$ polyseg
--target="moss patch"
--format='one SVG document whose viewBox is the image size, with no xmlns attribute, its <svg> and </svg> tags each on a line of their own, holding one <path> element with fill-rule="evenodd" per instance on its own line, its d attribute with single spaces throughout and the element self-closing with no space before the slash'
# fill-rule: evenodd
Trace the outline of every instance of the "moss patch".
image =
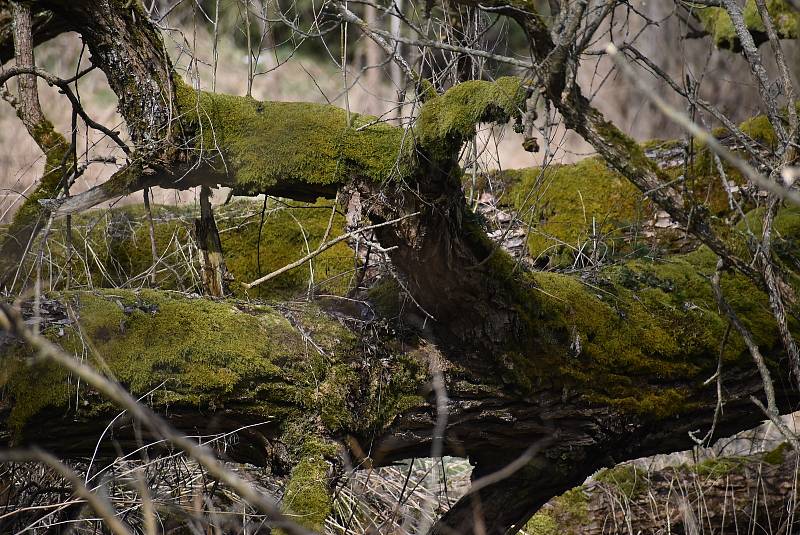
<svg viewBox="0 0 800 535">
<path fill-rule="evenodd" d="M 335 446 L 312 437 L 304 443 L 302 449 L 302 457 L 293 469 L 283 497 L 283 508 L 290 517 L 304 527 L 319 532 L 324 531 L 324 523 L 332 507 L 332 489 L 329 480 L 329 474 L 331 470 L 331 464 L 326 458 L 330 458 L 332 451 L 335 455 Z"/>
<path fill-rule="evenodd" d="M 441 95 L 425 102 L 421 109 L 414 131 L 417 138 L 419 148 L 437 161 L 447 161 L 457 157 L 460 146 L 475 134 L 475 126 L 480 123 L 505 123 L 511 119 L 520 117 L 524 108 L 526 93 L 522 81 L 515 77 L 502 77 L 493 82 L 481 81 L 471 81 L 460 83 Z"/>
<path fill-rule="evenodd" d="M 744 457 L 730 456 L 724 457 L 711 458 L 690 467 L 697 475 L 710 478 L 720 477 L 735 471 L 741 468 L 747 464 L 748 459 Z"/>
<path fill-rule="evenodd" d="M 553 499 L 541 510 L 534 515 L 525 526 L 524 530 L 531 535 L 554 535 L 558 534 L 571 535 L 576 535 L 582 532 L 581 528 L 589 521 L 588 504 L 588 499 L 582 487 L 577 487 Z"/>
<path fill-rule="evenodd" d="M 613 487 L 628 499 L 633 499 L 647 489 L 648 481 L 646 470 L 630 464 L 624 464 L 611 468 L 602 470 L 598 474 L 594 476 L 595 481 Z"/>
<path fill-rule="evenodd" d="M 696 251 L 662 260 L 639 259 L 604 268 L 590 276 L 578 277 L 549 272 L 526 274 L 513 271 L 514 261 L 499 251 L 489 263 L 499 283 L 504 280 L 517 291 L 522 334 L 509 343 L 498 367 L 503 381 L 516 385 L 524 391 L 535 392 L 550 381 L 557 381 L 591 401 L 616 407 L 649 420 L 667 418 L 692 408 L 693 397 L 704 388 L 701 382 L 716 370 L 720 342 L 728 324 L 718 313 L 709 280 L 715 269 L 716 256 L 702 246 Z M 722 284 L 725 295 L 766 355 L 780 354 L 781 346 L 767 298 L 740 275 L 724 274 Z M 734 334 L 728 339 L 722 359 L 729 364 L 749 364 L 750 358 L 741 339 Z M 796 230 L 797 209 L 782 209 L 776 223 L 777 233 L 788 239 Z M 796 321 L 789 319 L 793 332 L 800 330 Z"/>
<path fill-rule="evenodd" d="M 351 114 L 349 124 L 346 111 L 334 106 L 309 103 L 281 102 L 261 102 L 250 98 L 194 90 L 178 79 L 176 83 L 176 96 L 183 121 L 196 134 L 195 147 L 209 158 L 223 157 L 214 165 L 220 170 L 236 177 L 235 191 L 239 194 L 259 194 L 281 182 L 297 182 L 324 185 L 339 184 L 356 175 L 382 182 L 392 177 L 407 175 L 407 164 L 401 156 L 403 130 L 380 122 L 373 117 Z"/>
<path fill-rule="evenodd" d="M 260 233 L 262 203 L 257 201 L 238 201 L 214 209 L 226 262 L 235 279 L 231 287 L 234 296 L 274 300 L 293 298 L 308 291 L 312 270 L 315 292 L 340 295 L 347 292 L 355 265 L 354 254 L 344 241 L 315 257 L 312 261 L 245 292 L 240 283 L 250 282 L 301 258 L 319 245 L 325 233 L 331 213 L 330 201 L 322 201 L 313 204 L 294 202 L 287 203 L 269 202 Z M 121 286 L 137 288 L 149 284 L 148 271 L 153 264 L 147 218 L 142 206 L 128 206 L 109 210 L 87 212 L 73 218 L 74 242 L 79 245 L 77 253 L 86 261 L 73 259 L 72 288 Z M 157 206 L 153 207 L 156 248 L 159 258 L 156 281 L 158 288 L 183 291 L 200 291 L 193 222 L 197 209 L 191 205 L 177 206 Z M 66 253 L 63 240 L 51 240 L 48 249 L 55 265 L 44 264 L 44 277 L 54 281 L 54 289 L 63 288 Z M 329 239 L 344 233 L 344 219 L 338 212 L 334 218 Z M 63 231 L 63 222 L 54 226 L 55 235 Z"/>
<path fill-rule="evenodd" d="M 327 425 L 327 433 L 346 432 L 364 435 L 390 423 L 398 411 L 422 401 L 417 395 L 418 385 L 424 383 L 424 368 L 401 356 L 385 355 L 374 363 L 361 356 L 356 336 L 313 304 L 298 304 L 284 311 L 261 305 L 187 298 L 172 292 L 111 290 L 103 292 L 73 292 L 62 296 L 80 320 L 78 326 L 50 329 L 45 334 L 71 352 L 84 355 L 84 347 L 98 368 L 110 374 L 138 396 L 163 383 L 147 400 L 157 409 L 186 406 L 212 411 L 234 408 L 237 412 L 257 418 L 269 417 L 284 422 L 315 419 Z M 64 372 L 50 364 L 27 365 L 27 349 L 18 346 L 4 363 L 2 378 L 5 395 L 14 401 L 10 421 L 18 432 L 45 407 L 70 412 L 78 419 L 95 416 L 111 410 L 110 404 L 83 386 L 79 392 Z M 73 407 L 68 400 L 77 397 L 90 402 Z"/>
<path fill-rule="evenodd" d="M 724 8 L 708 7 L 709 8 L 694 7 L 693 11 L 698 16 L 706 31 L 711 35 L 714 42 L 719 48 L 726 48 L 736 51 L 742 48 L 731 20 Z M 767 0 L 767 9 L 771 16 L 776 30 L 781 39 L 793 39 L 798 37 L 799 20 L 796 12 L 783 0 Z M 765 38 L 766 30 L 759 14 L 754 0 L 747 0 L 743 10 L 744 21 L 750 31 L 754 36 L 756 43 L 763 42 Z"/>
<path fill-rule="evenodd" d="M 791 451 L 791 446 L 789 442 L 783 442 L 772 450 L 764 454 L 763 461 L 769 464 L 774 465 L 779 465 L 783 463 L 785 459 L 786 454 Z"/>
<path fill-rule="evenodd" d="M 777 146 L 778 140 L 774 130 L 767 115 L 759 115 L 743 122 L 740 126 L 742 131 L 756 141 L 762 143 L 768 147 L 773 148 Z M 786 108 L 784 107 L 781 114 L 784 119 L 788 119 L 788 114 Z M 800 101 L 795 104 L 798 113 L 800 114 Z"/>
<path fill-rule="evenodd" d="M 516 209 L 523 221 L 529 224 L 528 247 L 532 258 L 547 257 L 549 265 L 556 267 L 570 267 L 578 253 L 592 255 L 596 236 L 599 255 L 613 257 L 636 248 L 637 241 L 644 246 L 646 240 L 641 234 L 642 224 L 653 216 L 653 207 L 633 185 L 620 175 L 610 170 L 601 158 L 588 158 L 576 164 L 553 166 L 545 170 L 527 169 L 505 171 L 501 180 L 510 184 L 506 202 Z M 585 245 L 591 241 L 591 245 L 588 250 Z"/>
</svg>

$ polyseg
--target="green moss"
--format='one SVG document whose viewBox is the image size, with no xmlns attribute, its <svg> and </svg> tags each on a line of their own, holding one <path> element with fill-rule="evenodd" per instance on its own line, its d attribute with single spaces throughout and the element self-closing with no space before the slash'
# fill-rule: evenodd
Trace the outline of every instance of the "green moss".
<svg viewBox="0 0 800 535">
<path fill-rule="evenodd" d="M 694 10 L 707 32 L 711 35 L 714 42 L 718 47 L 739 50 L 741 46 L 732 22 L 725 9 L 712 7 L 704 8 L 695 6 Z M 767 9 L 773 19 L 773 23 L 780 38 L 785 39 L 793 39 L 798 37 L 798 15 L 784 0 L 767 0 Z M 758 11 L 754 0 L 747 0 L 744 7 L 743 14 L 746 26 L 754 36 L 756 43 L 763 42 L 766 31 Z"/>
<path fill-rule="evenodd" d="M 116 290 L 101 294 L 82 293 L 75 297 L 82 331 L 91 340 L 95 350 L 117 379 L 127 385 L 134 394 L 145 392 L 155 384 L 167 381 L 166 392 L 171 402 L 186 402 L 194 405 L 222 407 L 228 398 L 239 402 L 275 397 L 269 389 L 290 378 L 285 375 L 292 372 L 279 364 L 294 355 L 292 344 L 298 343 L 299 336 L 286 319 L 274 311 L 263 310 L 258 316 L 243 313 L 230 304 L 199 299 L 193 300 L 149 290 L 134 292 Z"/>
<path fill-rule="evenodd" d="M 254 207 L 253 203 L 240 202 L 219 210 L 219 217 L 243 221 L 242 212 L 252 214 L 244 225 L 226 225 L 227 229 L 220 234 L 227 267 L 237 282 L 250 282 L 301 258 L 318 247 L 324 238 L 331 213 L 330 202 L 321 201 L 315 204 L 290 203 L 284 208 L 270 206 L 260 233 L 260 271 L 258 257 L 260 206 Z M 310 262 L 250 290 L 245 290 L 237 284 L 231 285 L 235 295 L 273 299 L 293 297 L 307 290 L 313 269 L 313 279 L 319 293 L 343 295 L 349 290 L 355 264 L 354 254 L 345 241 L 341 242 L 316 257 Z M 344 233 L 345 218 L 337 211 L 328 239 L 334 238 Z M 253 215 L 257 209 L 259 215 Z"/>
<path fill-rule="evenodd" d="M 319 245 L 324 236 L 331 213 L 330 202 L 322 201 L 314 204 L 293 202 L 279 204 L 270 200 L 265 214 L 263 228 L 259 231 L 262 203 L 257 201 L 237 201 L 215 209 L 226 265 L 235 278 L 231 288 L 234 296 L 274 300 L 292 298 L 308 292 L 312 267 L 316 293 L 342 295 L 348 291 L 354 266 L 354 254 L 345 242 L 339 243 L 303 265 L 252 289 L 246 291 L 240 283 L 250 282 L 301 258 Z M 140 287 L 150 280 L 144 275 L 153 264 L 147 218 L 142 206 L 128 206 L 109 210 L 89 212 L 73 217 L 74 243 L 80 244 L 78 252 L 89 260 L 85 263 L 73 261 L 72 287 Z M 197 269 L 196 258 L 191 261 L 196 206 L 157 206 L 153 208 L 156 249 L 161 258 L 157 270 L 156 285 L 163 289 L 200 291 L 199 282 L 192 269 Z M 55 263 L 44 265 L 44 276 L 63 284 L 63 269 L 67 254 L 63 240 L 49 242 L 48 249 Z M 328 240 L 344 232 L 344 217 L 336 213 Z M 63 221 L 54 225 L 54 234 L 63 231 Z"/>
<path fill-rule="evenodd" d="M 558 526 L 552 516 L 547 512 L 539 511 L 530 519 L 523 530 L 530 535 L 557 535 L 561 533 Z"/>
<path fill-rule="evenodd" d="M 423 400 L 417 396 L 418 385 L 425 382 L 424 368 L 404 357 L 384 355 L 373 364 L 360 355 L 356 335 L 312 304 L 298 304 L 282 312 L 266 306 L 185 297 L 176 293 L 148 290 L 139 291 L 111 290 L 104 292 L 74 292 L 61 296 L 80 319 L 79 325 L 45 333 L 71 353 L 84 354 L 84 347 L 97 367 L 112 375 L 136 396 L 162 384 L 148 399 L 155 408 L 190 406 L 212 411 L 235 407 L 238 413 L 285 422 L 317 418 L 330 431 L 365 435 L 391 423 L 397 412 Z M 45 408 L 73 412 L 76 419 L 104 414 L 113 408 L 90 390 L 80 389 L 58 368 L 49 364 L 27 365 L 27 349 L 19 347 L 6 359 L 0 384 L 14 402 L 10 420 L 18 432 Z M 77 397 L 92 402 L 73 407 L 69 400 Z"/>
<path fill-rule="evenodd" d="M 524 108 L 526 92 L 521 79 L 514 77 L 502 77 L 493 82 L 481 81 L 471 81 L 460 83 L 441 95 L 425 102 L 421 109 L 414 131 L 420 149 L 429 157 L 442 162 L 457 158 L 459 149 L 464 142 L 475 135 L 475 126 L 480 123 L 505 123 L 511 119 L 520 117 Z"/>
<path fill-rule="evenodd" d="M 701 476 L 712 478 L 724 476 L 733 472 L 741 471 L 752 464 L 752 457 L 742 456 L 727 456 L 721 457 L 709 458 L 700 463 L 687 467 L 691 470 Z M 792 450 L 789 442 L 783 442 L 771 451 L 765 453 L 761 458 L 762 462 L 773 465 L 779 465 L 784 462 L 786 453 Z"/>
<path fill-rule="evenodd" d="M 381 183 L 391 179 L 409 179 L 418 174 L 417 150 L 424 152 L 426 165 L 450 162 L 457 158 L 461 144 L 475 134 L 475 125 L 482 122 L 502 122 L 521 117 L 526 96 L 522 81 L 514 77 L 503 77 L 494 82 L 472 81 L 459 84 L 438 97 L 423 89 L 426 97 L 412 137 L 403 129 L 391 126 L 373 117 L 354 114 L 330 105 L 288 102 L 262 102 L 248 98 L 193 90 L 180 79 L 176 79 L 176 98 L 184 126 L 194 141 L 195 149 L 221 173 L 235 177 L 234 191 L 238 194 L 260 194 L 273 187 L 296 183 L 335 187 L 357 176 Z"/>
<path fill-rule="evenodd" d="M 708 278 L 714 273 L 716 257 L 703 246 L 696 251 L 664 260 L 639 259 L 601 269 L 591 277 L 579 278 L 557 273 L 513 273 L 513 260 L 498 252 L 489 264 L 499 282 L 505 280 L 518 291 L 519 313 L 525 334 L 509 343 L 498 367 L 505 382 L 515 384 L 524 391 L 534 392 L 554 381 L 594 402 L 613 406 L 648 420 L 657 420 L 674 416 L 692 408 L 694 396 L 705 388 L 701 383 L 716 370 L 719 346 L 728 323 L 719 315 Z M 722 284 L 725 295 L 766 355 L 775 355 L 782 349 L 767 298 L 740 275 L 724 274 Z M 750 358 L 741 339 L 734 334 L 728 340 L 723 357 L 727 364 L 749 364 Z M 782 209 L 776 227 L 790 233 L 798 230 L 797 209 Z M 798 323 L 791 319 L 791 329 L 798 331 Z"/>
<path fill-rule="evenodd" d="M 553 499 L 545 507 L 535 514 L 523 529 L 531 535 L 554 535 L 558 534 L 569 535 L 577 535 L 582 532 L 581 528 L 589 522 L 588 500 L 583 487 L 576 487 Z"/>
<path fill-rule="evenodd" d="M 746 457 L 730 456 L 726 457 L 718 457 L 708 459 L 691 467 L 692 470 L 700 476 L 711 478 L 720 477 L 740 469 L 747 464 L 748 460 Z"/>
<path fill-rule="evenodd" d="M 742 131 L 756 141 L 771 147 L 775 147 L 778 141 L 776 135 L 767 115 L 759 115 L 745 121 L 739 126 Z M 784 107 L 781 114 L 784 118 L 787 118 L 786 108 Z M 800 101 L 795 104 L 798 113 L 800 113 Z"/>
<path fill-rule="evenodd" d="M 505 171 L 502 180 L 510 184 L 508 201 L 530 227 L 528 246 L 530 255 L 534 258 L 547 257 L 550 267 L 571 267 L 578 251 L 591 256 L 595 234 L 598 245 L 597 255 L 612 258 L 635 249 L 637 238 L 642 244 L 641 227 L 653 214 L 652 205 L 642 197 L 641 192 L 622 176 L 610 170 L 601 158 L 587 158 L 576 164 L 553 166 L 543 171 L 536 168 Z M 591 243 L 588 249 L 584 245 Z"/>
<path fill-rule="evenodd" d="M 0 383 L 6 390 L 4 397 L 11 396 L 15 401 L 15 405 L 8 419 L 8 427 L 18 433 L 30 418 L 46 408 L 54 406 L 67 406 L 73 393 L 73 388 L 66 373 L 63 369 L 40 363 L 29 365 L 26 361 L 29 355 L 23 348 L 16 347 L 9 354 L 4 355 L 2 370 L 0 374 Z M 27 380 L 19 380 L 24 376 Z M 28 378 L 36 378 L 29 382 Z"/>
<path fill-rule="evenodd" d="M 326 458 L 330 458 L 331 451 L 335 451 L 335 446 L 312 437 L 304 443 L 302 449 L 302 457 L 293 469 L 283 497 L 283 506 L 287 514 L 299 524 L 309 529 L 319 532 L 323 532 L 325 520 L 332 508 L 332 490 L 329 481 L 330 463 Z"/>
<path fill-rule="evenodd" d="M 308 103 L 282 102 L 260 102 L 251 98 L 196 91 L 178 79 L 176 83 L 176 97 L 184 125 L 195 132 L 195 148 L 209 158 L 216 158 L 214 165 L 221 171 L 236 178 L 234 189 L 237 194 L 259 194 L 276 185 L 295 182 L 322 185 L 342 184 L 355 175 L 381 182 L 393 177 L 402 177 L 408 173 L 408 163 L 402 155 L 403 130 L 378 121 L 373 117 L 351 114 L 349 125 L 346 111 L 333 106 Z"/>
<path fill-rule="evenodd" d="M 624 133 L 615 125 L 612 122 L 604 120 L 597 120 L 597 133 L 603 138 L 608 140 L 613 145 L 624 147 L 625 154 L 630 161 L 631 170 L 631 175 L 639 174 L 634 168 L 650 169 L 658 175 L 663 175 L 655 163 L 646 156 L 643 148 L 632 138 Z M 594 110 L 593 113 L 599 113 Z"/>
<path fill-rule="evenodd" d="M 613 487 L 628 499 L 633 499 L 646 490 L 648 486 L 648 479 L 646 470 L 631 464 L 624 464 L 611 468 L 602 470 L 594 476 L 595 481 Z"/>
<path fill-rule="evenodd" d="M 779 465 L 783 463 L 785 459 L 786 454 L 791 451 L 791 446 L 789 442 L 783 442 L 772 450 L 764 454 L 762 460 L 767 463 L 773 465 Z"/>
<path fill-rule="evenodd" d="M 390 278 L 381 281 L 369 288 L 368 293 L 369 299 L 379 314 L 385 318 L 394 318 L 399 316 L 401 311 L 400 293 L 401 289 L 395 278 Z"/>
<path fill-rule="evenodd" d="M 537 260 L 536 265 L 552 269 L 567 269 L 588 264 L 592 258 L 605 264 L 638 256 L 664 256 L 697 247 L 699 243 L 679 229 L 655 227 L 653 223 L 658 208 L 621 174 L 609 168 L 600 157 L 593 157 L 572 164 L 501 171 L 490 176 L 491 182 L 505 193 L 499 196 L 500 204 L 511 207 L 528 229 L 528 253 Z M 720 236 L 730 236 L 732 245 L 737 240 L 744 246 L 744 233 L 733 233 L 729 221 L 732 216 L 739 217 L 730 210 L 728 196 L 721 183 L 716 166 L 707 147 L 696 144 L 687 173 L 682 165 L 657 171 L 664 183 L 678 181 L 688 203 L 709 214 L 709 221 Z M 678 141 L 652 141 L 639 145 L 609 126 L 607 130 L 648 167 L 655 165 L 648 158 L 646 162 L 643 150 L 666 150 L 682 144 Z M 727 179 L 739 185 L 744 182 L 737 170 L 727 167 Z"/>
<path fill-rule="evenodd" d="M 587 401 L 615 407 L 649 422 L 676 416 L 695 407 L 697 397 L 708 388 L 702 382 L 716 370 L 720 343 L 728 324 L 719 314 L 709 280 L 715 269 L 716 257 L 706 247 L 660 260 L 646 257 L 603 267 L 578 277 L 554 272 L 526 273 L 504 252 L 494 249 L 473 218 L 465 217 L 463 232 L 478 258 L 490 257 L 485 261 L 486 277 L 499 295 L 508 295 L 517 309 L 518 331 L 497 354 L 500 380 L 532 395 L 544 388 L 560 387 L 584 397 Z M 781 346 L 767 297 L 742 276 L 726 273 L 721 280 L 725 294 L 766 355 L 780 355 Z M 776 220 L 776 251 L 796 251 L 793 241 L 800 231 L 800 210 L 783 207 Z M 751 365 L 749 355 L 741 339 L 734 333 L 727 342 L 723 358 L 730 365 Z M 732 244 L 742 244 L 743 224 L 728 234 Z M 791 318 L 793 332 L 800 330 L 796 321 Z M 787 255 L 785 262 L 792 266 L 793 257 Z M 604 173 L 602 167 L 592 172 Z"/>
</svg>

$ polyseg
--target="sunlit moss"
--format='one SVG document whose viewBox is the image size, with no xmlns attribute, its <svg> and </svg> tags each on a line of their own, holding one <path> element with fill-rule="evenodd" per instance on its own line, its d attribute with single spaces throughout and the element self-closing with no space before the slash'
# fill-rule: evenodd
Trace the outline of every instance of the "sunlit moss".
<svg viewBox="0 0 800 535">
<path fill-rule="evenodd" d="M 592 401 L 613 406 L 646 419 L 663 419 L 691 409 L 699 380 L 707 377 L 716 370 L 720 344 L 728 323 L 719 314 L 709 280 L 715 269 L 716 256 L 704 247 L 692 253 L 672 256 L 663 260 L 639 259 L 600 269 L 588 278 L 546 272 L 527 274 L 513 269 L 514 261 L 498 251 L 489 263 L 498 282 L 506 280 L 518 293 L 521 334 L 499 354 L 503 380 L 531 393 L 555 380 Z M 751 282 L 741 275 L 725 274 L 721 283 L 726 296 L 765 354 L 772 355 L 782 349 L 766 295 L 754 288 Z M 723 359 L 729 363 L 747 362 L 750 358 L 741 339 L 733 333 L 726 344 Z M 796 210 L 783 209 L 775 225 L 784 240 L 795 230 Z M 798 330 L 798 324 L 790 318 L 791 329 Z"/>
<path fill-rule="evenodd" d="M 262 202 L 237 201 L 215 209 L 226 266 L 235 279 L 230 286 L 233 296 L 269 299 L 286 299 L 307 293 L 313 275 L 315 292 L 340 295 L 348 291 L 355 262 L 354 253 L 344 241 L 316 256 L 312 261 L 246 291 L 240 283 L 248 283 L 301 258 L 318 247 L 324 237 L 331 214 L 330 201 L 324 201 L 314 204 L 293 202 L 279 204 L 271 200 L 261 225 Z M 142 206 L 132 205 L 109 210 L 88 212 L 73 218 L 73 240 L 77 245 L 77 252 L 86 262 L 72 258 L 72 288 L 88 285 L 95 287 L 123 286 L 136 288 L 150 283 L 148 272 L 153 265 L 148 220 Z M 191 205 L 177 206 L 153 205 L 154 235 L 159 259 L 156 270 L 156 286 L 163 289 L 187 291 L 202 291 L 195 273 L 198 268 L 194 234 L 194 220 L 197 208 Z M 61 239 L 50 243 L 48 251 L 54 261 L 44 266 L 44 276 L 57 281 L 56 288 L 61 288 L 65 281 L 63 277 L 67 254 Z M 328 240 L 344 233 L 344 217 L 335 213 Z M 63 220 L 54 225 L 53 234 L 60 235 L 63 230 Z"/>
<path fill-rule="evenodd" d="M 765 115 L 758 115 L 743 122 L 740 126 L 741 130 L 756 141 L 761 143 L 769 147 L 776 147 L 778 140 L 769 118 Z M 785 120 L 787 115 L 785 106 L 780 113 Z M 800 114 L 800 101 L 795 104 L 798 113 Z"/>
<path fill-rule="evenodd" d="M 276 184 L 297 182 L 321 185 L 334 185 L 343 183 L 355 174 L 380 183 L 394 177 L 405 176 L 408 172 L 407 162 L 403 154 L 403 130 L 378 121 L 373 117 L 351 114 L 349 119 L 346 111 L 335 106 L 294 102 L 261 102 L 250 98 L 194 90 L 179 80 L 176 84 L 176 98 L 184 123 L 195 130 L 195 149 L 216 161 L 214 165 L 221 171 L 235 177 L 234 190 L 241 195 L 263 193 Z"/>
<path fill-rule="evenodd" d="M 711 478 L 721 477 L 741 469 L 742 467 L 746 465 L 748 460 L 746 457 L 732 456 L 722 457 L 710 458 L 690 467 L 689 468 L 700 476 Z"/>
<path fill-rule="evenodd" d="M 646 470 L 631 464 L 622 464 L 615 467 L 602 470 L 594 476 L 594 480 L 614 488 L 628 499 L 633 499 L 648 488 L 648 480 Z"/>
<path fill-rule="evenodd" d="M 429 156 L 439 161 L 447 161 L 457 157 L 460 146 L 474 135 L 476 125 L 480 123 L 504 123 L 513 118 L 520 117 L 523 112 L 526 93 L 522 80 L 515 77 L 502 77 L 493 82 L 481 81 L 469 81 L 458 84 L 443 94 L 427 101 L 422 107 L 414 129 L 419 148 Z"/>
<path fill-rule="evenodd" d="M 599 158 L 589 158 L 575 164 L 553 166 L 544 170 L 534 169 L 510 170 L 503 173 L 502 181 L 510 183 L 507 200 L 517 211 L 524 223 L 529 224 L 528 247 L 532 258 L 547 256 L 550 265 L 567 267 L 572 264 L 578 250 L 584 249 L 582 254 L 591 255 L 594 243 L 598 243 L 599 255 L 613 257 L 634 247 L 637 237 L 642 246 L 648 241 L 641 235 L 643 224 L 653 216 L 653 206 L 644 199 L 640 191 L 622 176 L 614 172 Z"/>
<path fill-rule="evenodd" d="M 337 453 L 330 445 L 315 438 L 309 438 L 303 445 L 300 459 L 293 469 L 283 497 L 283 507 L 287 514 L 300 525 L 318 532 L 323 532 L 325 520 L 332 508 L 332 489 L 329 479 L 331 465 L 326 458 Z"/>
<path fill-rule="evenodd" d="M 327 425 L 328 432 L 364 434 L 389 424 L 398 412 L 423 401 L 416 391 L 426 378 L 426 368 L 402 356 L 387 356 L 373 364 L 361 357 L 355 335 L 315 305 L 297 303 L 285 312 L 268 306 L 187 297 L 177 293 L 151 290 L 133 291 L 115 289 L 102 292 L 71 292 L 60 296 L 79 323 L 67 327 L 49 329 L 45 334 L 71 352 L 88 355 L 94 365 L 110 374 L 138 396 L 160 385 L 147 400 L 156 408 L 188 406 L 217 412 L 231 406 L 241 413 L 260 418 L 269 417 L 282 421 L 315 418 Z M 9 421 L 18 433 L 37 414 L 46 408 L 73 413 L 78 419 L 111 411 L 110 403 L 70 381 L 65 373 L 51 364 L 28 365 L 29 350 L 19 345 L 5 358 L 2 382 L 7 398 L 14 401 Z M 89 396 L 93 403 L 72 405 L 69 400 Z"/>
</svg>

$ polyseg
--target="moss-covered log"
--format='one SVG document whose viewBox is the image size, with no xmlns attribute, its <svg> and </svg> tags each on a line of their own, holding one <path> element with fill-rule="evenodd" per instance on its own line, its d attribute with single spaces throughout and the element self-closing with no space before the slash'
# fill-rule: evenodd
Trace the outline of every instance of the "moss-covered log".
<svg viewBox="0 0 800 535">
<path fill-rule="evenodd" d="M 302 453 L 309 439 L 372 444 L 373 462 L 380 464 L 429 452 L 435 414 L 425 386 L 431 358 L 444 367 L 450 399 L 447 452 L 468 455 L 476 465 L 476 477 L 504 465 L 529 445 L 542 441 L 543 451 L 530 466 L 512 478 L 482 492 L 489 525 L 500 527 L 516 521 L 607 462 L 688 446 L 686 431 L 710 426 L 716 402 L 713 387 L 702 383 L 715 372 L 726 321 L 718 316 L 706 277 L 714 268 L 714 255 L 702 250 L 657 261 L 641 259 L 601 270 L 590 280 L 558 273 L 517 274 L 530 285 L 526 301 L 536 304 L 527 332 L 529 346 L 513 340 L 489 359 L 465 352 L 440 352 L 409 333 L 402 344 L 393 336 L 383 340 L 364 335 L 375 330 L 330 299 L 314 304 L 268 305 L 234 301 L 216 302 L 160 291 L 109 290 L 55 295 L 44 303 L 49 315 L 47 333 L 71 352 L 85 353 L 138 396 L 152 391 L 147 400 L 180 427 L 194 433 L 228 432 L 253 423 L 229 455 L 272 466 L 286 473 L 303 458 L 307 463 L 294 470 L 298 475 L 328 470 Z M 91 391 L 81 390 L 57 368 L 26 365 L 26 349 L 5 339 L 4 393 L 5 440 L 16 443 L 38 443 L 65 455 L 81 455 L 94 448 L 96 437 L 116 410 Z M 722 353 L 727 408 L 717 430 L 723 433 L 756 424 L 761 416 L 748 407 L 747 397 L 761 388 L 741 341 L 732 337 Z M 727 276 L 725 290 L 780 374 L 779 344 L 766 299 L 741 276 Z M 795 213 L 782 215 L 778 225 L 787 240 L 799 233 Z M 131 424 L 123 422 L 113 435 L 119 444 L 135 445 Z M 508 502 L 507 491 L 514 493 L 516 507 L 492 507 L 498 501 Z M 781 390 L 781 402 L 788 403 L 795 394 Z"/>
<path fill-rule="evenodd" d="M 591 481 L 552 500 L 530 520 L 525 529 L 530 535 L 605 535 L 631 533 L 660 533 L 667 529 L 677 533 L 689 533 L 704 529 L 715 533 L 734 532 L 792 533 L 797 525 L 795 501 L 793 497 L 797 483 L 797 454 L 785 443 L 771 451 L 753 455 L 710 458 L 695 464 L 691 463 L 650 471 L 636 464 L 627 464 L 598 472 Z"/>
</svg>

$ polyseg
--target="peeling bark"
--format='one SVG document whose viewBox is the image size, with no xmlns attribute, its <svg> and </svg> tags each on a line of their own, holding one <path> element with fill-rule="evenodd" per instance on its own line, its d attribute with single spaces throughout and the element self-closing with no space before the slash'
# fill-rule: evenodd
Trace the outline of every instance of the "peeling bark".
<svg viewBox="0 0 800 535">
<path fill-rule="evenodd" d="M 208 187 L 202 186 L 200 194 L 201 217 L 195 220 L 195 233 L 199 248 L 203 257 L 201 269 L 203 285 L 208 295 L 215 297 L 222 297 L 227 293 L 227 284 L 230 278 L 230 274 L 226 268 L 219 234 L 210 201 L 211 192 Z"/>
</svg>

